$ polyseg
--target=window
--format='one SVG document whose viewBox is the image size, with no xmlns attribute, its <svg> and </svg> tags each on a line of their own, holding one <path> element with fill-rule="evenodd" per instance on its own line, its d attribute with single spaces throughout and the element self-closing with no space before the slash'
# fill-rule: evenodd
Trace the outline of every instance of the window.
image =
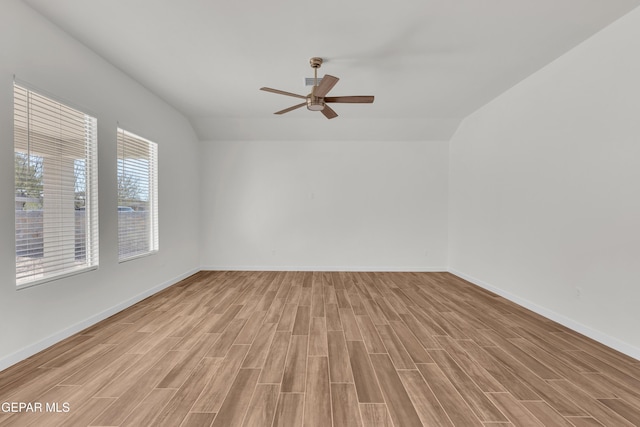
<svg viewBox="0 0 640 427">
<path fill-rule="evenodd" d="M 159 247 L 158 240 L 157 166 L 157 144 L 119 128 L 117 145 L 118 223 L 119 260 L 123 261 L 144 255 L 157 252 Z"/>
<path fill-rule="evenodd" d="M 98 263 L 97 136 L 97 120 L 91 116 L 20 86 L 14 84 L 14 136 L 15 182 L 16 280 L 17 287 L 30 286 L 97 267 Z"/>
</svg>

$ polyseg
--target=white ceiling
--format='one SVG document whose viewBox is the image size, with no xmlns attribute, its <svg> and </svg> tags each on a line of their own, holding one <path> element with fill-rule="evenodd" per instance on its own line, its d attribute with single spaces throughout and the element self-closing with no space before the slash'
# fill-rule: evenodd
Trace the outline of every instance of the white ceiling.
<svg viewBox="0 0 640 427">
<path fill-rule="evenodd" d="M 37 11 L 182 112 L 191 122 L 200 139 L 306 139 L 319 137 L 330 139 L 448 139 L 461 119 L 640 4 L 640 0 L 349 0 L 269 0 L 23 0 Z M 328 121 L 320 113 L 299 109 L 279 117 L 271 113 L 298 103 L 297 99 L 257 90 L 265 86 L 306 95 L 303 78 L 313 76 L 308 59 L 318 55 L 326 60 L 318 75 L 328 73 L 341 79 L 329 95 L 376 95 L 372 105 L 332 104 L 341 117 Z"/>
</svg>

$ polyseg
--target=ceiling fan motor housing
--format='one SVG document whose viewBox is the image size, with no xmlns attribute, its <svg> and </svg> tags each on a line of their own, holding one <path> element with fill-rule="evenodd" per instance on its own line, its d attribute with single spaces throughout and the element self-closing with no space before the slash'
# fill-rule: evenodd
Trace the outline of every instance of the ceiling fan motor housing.
<svg viewBox="0 0 640 427">
<path fill-rule="evenodd" d="M 307 97 L 307 106 L 308 110 L 315 111 L 320 111 L 324 109 L 325 105 L 323 98 L 316 97 L 311 94 Z"/>
</svg>

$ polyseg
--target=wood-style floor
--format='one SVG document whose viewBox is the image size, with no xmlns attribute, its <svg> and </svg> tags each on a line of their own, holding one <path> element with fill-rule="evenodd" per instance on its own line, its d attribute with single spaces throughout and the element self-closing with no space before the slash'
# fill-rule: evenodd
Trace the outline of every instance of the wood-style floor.
<svg viewBox="0 0 640 427">
<path fill-rule="evenodd" d="M 640 363 L 449 274 L 433 273 L 202 272 L 0 373 L 0 425 L 5 426 L 297 426 L 531 426 L 640 426 Z M 10 402 L 42 403 L 42 412 L 7 413 Z M 57 404 L 57 412 L 47 412 L 46 404 Z"/>
</svg>

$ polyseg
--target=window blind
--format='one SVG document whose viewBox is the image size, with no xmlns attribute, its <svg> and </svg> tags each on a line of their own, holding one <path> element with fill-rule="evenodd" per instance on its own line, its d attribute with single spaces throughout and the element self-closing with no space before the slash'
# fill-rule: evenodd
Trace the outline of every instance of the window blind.
<svg viewBox="0 0 640 427">
<path fill-rule="evenodd" d="M 64 276 L 95 268 L 98 264 L 98 198 L 97 175 L 97 119 L 82 112 L 20 86 L 14 83 L 14 134 L 15 180 L 16 281 L 18 287 L 29 286 Z"/>
<path fill-rule="evenodd" d="M 157 144 L 118 127 L 118 137 L 117 146 L 118 156 L 117 160 L 118 198 L 118 226 L 119 260 L 123 261 L 156 252 L 159 248 L 158 227 L 157 167 Z"/>
</svg>

